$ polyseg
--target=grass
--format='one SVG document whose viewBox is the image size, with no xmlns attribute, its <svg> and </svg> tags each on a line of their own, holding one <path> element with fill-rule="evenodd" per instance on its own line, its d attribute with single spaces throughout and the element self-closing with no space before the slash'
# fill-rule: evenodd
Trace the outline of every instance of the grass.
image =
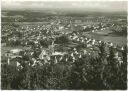
<svg viewBox="0 0 128 91">
<path fill-rule="evenodd" d="M 18 46 L 14 47 L 10 47 L 6 46 L 7 47 L 3 46 L 1 48 L 1 55 L 5 54 L 7 51 L 14 49 L 27 49 L 27 47 Z"/>
<path fill-rule="evenodd" d="M 107 42 L 111 42 L 115 44 L 116 45 L 122 46 L 126 45 L 127 41 L 127 38 L 124 36 L 117 36 L 119 35 L 116 36 L 111 34 L 107 34 L 107 37 L 105 32 L 103 35 L 104 30 L 103 32 L 99 33 L 100 32 L 96 33 L 98 32 L 94 33 L 85 33 L 83 34 L 89 38 L 94 38 L 94 39 L 103 41 Z M 109 32 L 108 31 L 108 33 L 109 33 Z"/>
</svg>

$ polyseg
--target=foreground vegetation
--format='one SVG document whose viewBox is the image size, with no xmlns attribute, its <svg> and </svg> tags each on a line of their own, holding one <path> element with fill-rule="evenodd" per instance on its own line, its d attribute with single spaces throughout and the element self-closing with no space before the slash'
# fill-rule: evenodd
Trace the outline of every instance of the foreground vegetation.
<svg viewBox="0 0 128 91">
<path fill-rule="evenodd" d="M 22 55 L 22 58 L 16 58 L 12 60 L 20 61 L 22 68 L 9 65 L 5 64 L 6 65 L 2 65 L 2 73 L 1 75 L 2 79 L 2 83 L 1 85 L 2 89 L 49 89 L 126 89 L 127 85 L 127 74 L 126 76 L 127 70 L 127 59 L 126 48 L 123 52 L 122 50 L 122 57 L 121 59 L 122 63 L 119 63 L 117 59 L 114 57 L 114 49 L 112 48 L 110 48 L 110 55 L 108 58 L 106 55 L 104 44 L 103 44 L 98 48 L 100 48 L 99 57 L 94 58 L 94 57 L 91 56 L 91 57 L 84 55 L 83 54 L 81 58 L 77 58 L 74 63 L 71 63 L 72 59 L 69 59 L 66 63 L 65 59 L 57 64 L 53 63 L 54 58 L 50 60 L 52 62 L 49 64 L 45 64 L 41 66 L 38 64 L 34 66 L 33 67 L 29 56 Z M 30 66 L 29 64 L 30 62 Z"/>
</svg>

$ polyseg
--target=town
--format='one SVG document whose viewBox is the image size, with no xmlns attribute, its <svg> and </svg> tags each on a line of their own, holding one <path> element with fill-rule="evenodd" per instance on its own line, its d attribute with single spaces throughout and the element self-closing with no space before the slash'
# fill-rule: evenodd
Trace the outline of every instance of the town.
<svg viewBox="0 0 128 91">
<path fill-rule="evenodd" d="M 1 88 L 4 89 L 29 89 L 27 90 L 36 89 L 82 89 L 80 90 L 87 89 L 126 89 L 127 87 L 127 26 L 127 17 L 124 15 L 112 15 L 114 14 L 106 15 L 90 15 L 86 16 L 60 15 L 49 15 L 38 17 L 41 14 L 37 12 L 21 12 L 24 14 L 18 15 L 11 15 L 10 11 L 2 11 L 1 36 L 1 81 Z M 35 14 L 35 17 L 30 16 Z M 26 19 L 25 13 L 28 17 Z"/>
</svg>

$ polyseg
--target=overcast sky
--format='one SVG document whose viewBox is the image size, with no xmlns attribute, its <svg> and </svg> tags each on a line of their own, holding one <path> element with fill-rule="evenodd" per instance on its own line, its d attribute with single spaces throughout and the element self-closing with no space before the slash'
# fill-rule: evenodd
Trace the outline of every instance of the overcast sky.
<svg viewBox="0 0 128 91">
<path fill-rule="evenodd" d="M 122 1 L 118 0 L 117 1 L 105 0 L 88 0 L 90 1 L 86 0 L 2 0 L 2 9 L 38 9 L 36 10 L 41 9 L 47 8 L 50 9 L 68 9 L 66 10 L 71 9 L 86 10 L 91 11 L 126 11 L 127 7 L 127 3 L 126 1 Z"/>
</svg>

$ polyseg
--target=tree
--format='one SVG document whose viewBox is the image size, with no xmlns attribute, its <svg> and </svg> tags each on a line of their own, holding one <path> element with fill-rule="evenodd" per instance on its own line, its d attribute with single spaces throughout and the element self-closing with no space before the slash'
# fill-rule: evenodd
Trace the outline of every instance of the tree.
<svg viewBox="0 0 128 91">
<path fill-rule="evenodd" d="M 69 40 L 67 36 L 66 35 L 62 35 L 62 36 L 56 38 L 55 41 L 56 44 L 65 44 L 69 42 Z"/>
</svg>

